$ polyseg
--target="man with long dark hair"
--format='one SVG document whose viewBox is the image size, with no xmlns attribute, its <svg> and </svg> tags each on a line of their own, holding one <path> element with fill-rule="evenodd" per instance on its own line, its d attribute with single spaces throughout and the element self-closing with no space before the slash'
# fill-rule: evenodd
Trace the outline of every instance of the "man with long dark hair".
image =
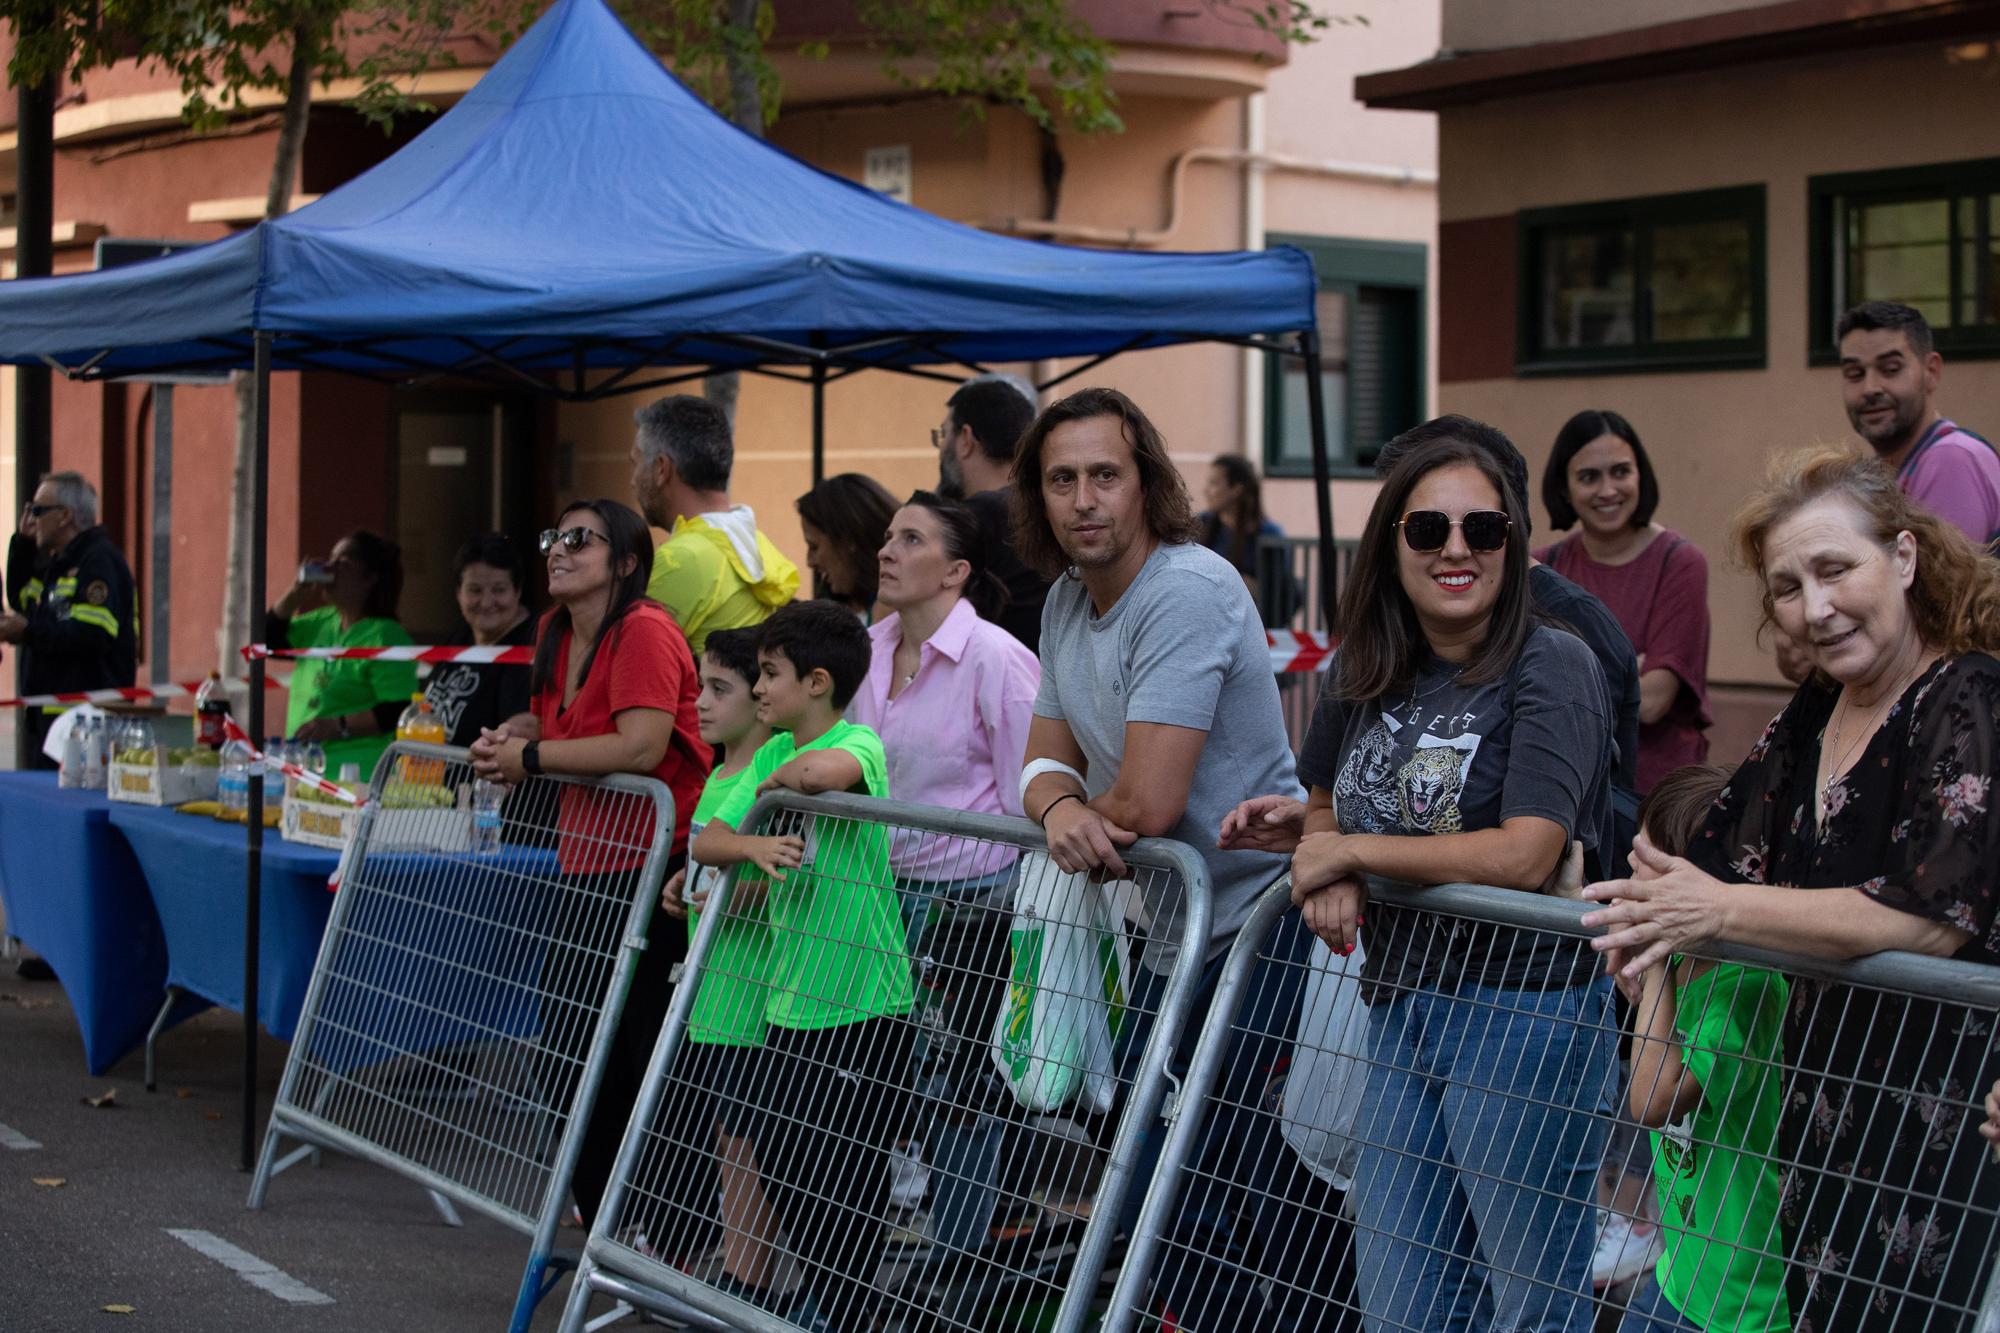
<svg viewBox="0 0 2000 1333">
<path fill-rule="evenodd" d="M 1190 499 L 1159 432 L 1134 402 L 1116 390 L 1093 387 L 1046 407 L 1020 442 L 1013 473 L 1016 548 L 1053 578 L 1043 618 L 1040 684 L 1028 741 L 1023 811 L 1045 829 L 1051 858 L 1065 871 L 1125 875 L 1119 851 L 1141 836 L 1171 837 L 1203 851 L 1212 885 L 1211 934 L 1195 943 L 1207 962 L 1186 1046 L 1190 1048 L 1225 953 L 1262 890 L 1285 872 L 1284 858 L 1259 851 L 1217 850 L 1216 831 L 1248 782 L 1295 794 L 1298 790 L 1261 619 L 1242 579 L 1230 562 L 1199 544 Z M 1181 1206 L 1169 1269 L 1155 1279 L 1160 1302 L 1182 1328 L 1251 1328 L 1263 1306 L 1240 1259 L 1271 1242 L 1279 1228 L 1251 1216 L 1260 1162 L 1272 1159 L 1250 1145 L 1270 1137 L 1271 1118 L 1251 1115 L 1295 1027 L 1300 969 L 1277 961 L 1303 957 L 1303 937 L 1288 924 L 1271 941 L 1252 984 L 1253 1005 L 1226 1060 L 1214 1118 L 1199 1150 L 1199 1180 Z M 1120 1041 L 1126 1070 L 1144 1047 L 1166 980 L 1176 964 L 1183 905 L 1178 888 L 1143 883 L 1150 931 Z"/>
</svg>

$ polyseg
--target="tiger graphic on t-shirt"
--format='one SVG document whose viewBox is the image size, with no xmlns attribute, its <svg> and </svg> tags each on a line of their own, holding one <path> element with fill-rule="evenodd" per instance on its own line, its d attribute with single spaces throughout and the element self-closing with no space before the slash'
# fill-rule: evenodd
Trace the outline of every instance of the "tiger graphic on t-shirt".
<svg viewBox="0 0 2000 1333">
<path fill-rule="evenodd" d="M 1458 799 L 1463 787 L 1465 755 L 1451 746 L 1419 746 L 1397 774 L 1402 820 L 1406 826 L 1432 833 L 1457 833 L 1462 829 Z"/>
<path fill-rule="evenodd" d="M 1349 833 L 1394 831 L 1403 816 L 1396 792 L 1394 760 L 1396 753 L 1394 733 L 1401 725 L 1384 716 L 1360 738 L 1338 776 L 1334 790 L 1335 810 L 1342 829 Z"/>
</svg>

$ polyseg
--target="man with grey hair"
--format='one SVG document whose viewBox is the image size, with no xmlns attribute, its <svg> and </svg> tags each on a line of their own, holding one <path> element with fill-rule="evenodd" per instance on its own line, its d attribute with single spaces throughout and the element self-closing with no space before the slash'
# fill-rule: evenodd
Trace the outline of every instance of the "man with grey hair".
<svg viewBox="0 0 2000 1333">
<path fill-rule="evenodd" d="M 640 510 L 650 525 L 670 531 L 668 540 L 657 547 L 647 593 L 671 612 L 698 658 L 711 631 L 756 626 L 797 593 L 798 570 L 757 527 L 750 507 L 730 504 L 729 488 L 733 457 L 732 427 L 726 415 L 704 398 L 674 394 L 648 404 L 636 413 L 637 431 L 632 449 L 633 487 Z"/>
<path fill-rule="evenodd" d="M 21 645 L 23 691 L 29 695 L 134 685 L 139 644 L 135 584 L 128 565 L 98 521 L 98 493 L 79 473 L 65 471 L 45 475 L 23 513 L 20 529 L 10 543 L 7 576 L 8 612 L 0 615 L 0 639 Z M 40 752 L 40 742 L 58 708 L 25 710 L 24 719 L 35 741 L 35 765 L 54 767 Z"/>
</svg>

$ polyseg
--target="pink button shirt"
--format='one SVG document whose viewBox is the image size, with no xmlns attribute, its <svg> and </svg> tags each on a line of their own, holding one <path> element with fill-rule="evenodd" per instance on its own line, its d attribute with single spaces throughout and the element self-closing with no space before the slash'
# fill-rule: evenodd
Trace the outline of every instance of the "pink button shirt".
<svg viewBox="0 0 2000 1333">
<path fill-rule="evenodd" d="M 977 813 L 1021 815 L 1018 787 L 1039 676 L 1038 659 L 1008 632 L 980 618 L 970 603 L 961 599 L 921 649 L 916 676 L 893 701 L 889 698 L 894 655 L 901 638 L 901 615 L 893 613 L 869 628 L 873 656 L 869 674 L 847 709 L 848 720 L 879 732 L 887 754 L 890 794 L 894 799 Z M 1003 870 L 1018 858 L 1012 847 L 902 831 L 892 837 L 891 866 L 900 878 L 940 882 L 983 878 Z"/>
</svg>

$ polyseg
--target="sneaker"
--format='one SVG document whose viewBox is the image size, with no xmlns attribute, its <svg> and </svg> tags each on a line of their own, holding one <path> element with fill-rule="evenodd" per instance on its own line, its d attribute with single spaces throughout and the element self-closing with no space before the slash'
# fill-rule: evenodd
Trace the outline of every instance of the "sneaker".
<svg viewBox="0 0 2000 1333">
<path fill-rule="evenodd" d="M 921 1160 L 922 1144 L 898 1144 L 891 1148 L 890 1157 L 891 1183 L 889 1201 L 893 1207 L 906 1211 L 913 1211 L 921 1207 L 927 1194 L 930 1178 L 930 1170 Z"/>
<path fill-rule="evenodd" d="M 1602 1290 L 1624 1284 L 1651 1270 L 1658 1260 L 1663 1245 L 1657 1224 L 1606 1211 L 1603 1215 L 1603 1224 L 1599 1230 L 1592 1266 L 1593 1287 Z"/>
</svg>

